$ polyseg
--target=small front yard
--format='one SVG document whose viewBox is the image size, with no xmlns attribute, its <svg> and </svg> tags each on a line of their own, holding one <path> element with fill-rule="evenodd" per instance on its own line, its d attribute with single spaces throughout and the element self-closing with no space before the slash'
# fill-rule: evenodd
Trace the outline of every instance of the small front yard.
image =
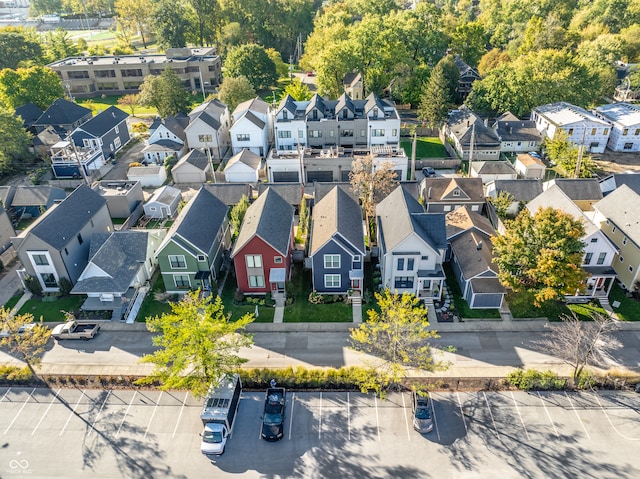
<svg viewBox="0 0 640 479">
<path fill-rule="evenodd" d="M 606 314 L 605 310 L 600 306 L 597 300 L 584 304 L 567 304 L 562 301 L 548 301 L 538 308 L 534 305 L 534 298 L 532 293 L 516 293 L 512 291 L 508 291 L 506 299 L 508 301 L 511 312 L 514 318 L 546 318 L 550 321 L 559 321 L 562 315 L 569 315 L 575 313 L 578 318 L 585 320 L 590 319 L 592 314 L 597 313 Z"/>
<path fill-rule="evenodd" d="M 497 309 L 471 309 L 466 301 L 463 299 L 461 290 L 455 278 L 454 272 L 449 262 L 442 266 L 446 276 L 446 282 L 452 302 L 455 306 L 455 312 L 461 320 L 465 318 L 484 319 L 495 319 L 500 318 L 500 311 Z"/>
<path fill-rule="evenodd" d="M 155 299 L 156 293 L 165 293 L 166 291 L 161 274 L 158 274 L 153 283 L 152 289 L 148 293 L 143 302 L 136 318 L 136 322 L 145 322 L 147 317 L 161 316 L 162 314 L 171 312 L 170 305 L 166 302 L 159 301 Z"/>
<path fill-rule="evenodd" d="M 614 307 L 613 309 L 621 320 L 630 321 L 640 321 L 640 301 L 627 297 L 625 291 L 616 283 L 615 283 L 609 295 L 609 300 L 612 306 L 615 301 L 617 301 L 621 304 L 616 308 Z"/>
<path fill-rule="evenodd" d="M 423 137 L 417 138 L 416 147 L 416 159 L 427 158 L 446 158 L 448 155 L 444 146 L 438 137 Z M 412 154 L 412 140 L 401 140 L 401 146 L 405 151 L 408 157 L 410 158 Z"/>
<path fill-rule="evenodd" d="M 22 314 L 31 313 L 37 323 L 42 316 L 44 322 L 65 322 L 65 316 L 63 311 L 72 312 L 76 312 L 80 307 L 84 299 L 82 296 L 71 295 L 69 296 L 59 297 L 52 301 L 42 297 L 34 297 L 27 301 L 17 313 Z"/>
<path fill-rule="evenodd" d="M 224 306 L 225 314 L 231 314 L 231 320 L 238 320 L 247 313 L 254 314 L 256 310 L 256 304 L 235 304 L 234 299 L 234 295 L 237 285 L 235 277 L 230 274 L 227 278 L 222 294 L 222 298 Z M 258 317 L 253 321 L 259 323 L 267 323 L 272 322 L 275 314 L 275 307 L 263 305 L 265 306 L 258 305 Z"/>
</svg>

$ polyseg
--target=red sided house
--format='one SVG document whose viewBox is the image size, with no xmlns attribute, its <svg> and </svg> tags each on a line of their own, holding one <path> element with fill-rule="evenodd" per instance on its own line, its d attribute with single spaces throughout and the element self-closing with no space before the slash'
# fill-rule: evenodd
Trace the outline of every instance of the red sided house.
<svg viewBox="0 0 640 479">
<path fill-rule="evenodd" d="M 238 287 L 244 294 L 265 294 L 269 291 L 274 299 L 285 298 L 285 284 L 290 278 L 291 253 L 294 245 L 294 208 L 271 188 L 267 188 L 247 210 L 235 245 L 231 256 L 234 261 Z"/>
</svg>

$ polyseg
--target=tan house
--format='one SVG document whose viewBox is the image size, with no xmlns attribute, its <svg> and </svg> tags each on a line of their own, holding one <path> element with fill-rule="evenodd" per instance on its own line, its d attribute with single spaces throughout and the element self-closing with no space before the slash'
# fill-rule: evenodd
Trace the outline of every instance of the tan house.
<svg viewBox="0 0 640 479">
<path fill-rule="evenodd" d="M 346 74 L 343 80 L 343 87 L 344 91 L 351 99 L 356 100 L 360 100 L 364 99 L 364 84 L 362 75 L 359 73 L 352 72 Z"/>
<path fill-rule="evenodd" d="M 519 175 L 526 179 L 543 179 L 545 174 L 546 166 L 540 159 L 536 158 L 529 154 L 518 154 L 514 166 Z"/>
</svg>

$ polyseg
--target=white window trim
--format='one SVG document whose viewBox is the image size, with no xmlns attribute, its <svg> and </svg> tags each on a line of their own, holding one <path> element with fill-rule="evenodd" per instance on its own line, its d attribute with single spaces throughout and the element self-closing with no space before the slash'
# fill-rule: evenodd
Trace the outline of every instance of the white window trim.
<svg viewBox="0 0 640 479">
<path fill-rule="evenodd" d="M 325 274 L 324 277 L 324 284 L 325 288 L 341 288 L 341 275 L 339 274 Z M 337 277 L 337 285 L 334 284 L 328 285 L 328 280 L 330 278 L 334 281 Z"/>
<path fill-rule="evenodd" d="M 169 263 L 170 269 L 175 270 L 185 270 L 187 269 L 187 265 L 185 255 L 168 255 L 167 258 Z M 177 258 L 182 258 L 182 262 L 184 263 L 184 267 L 180 267 L 178 266 L 174 267 L 171 260 L 172 257 Z"/>
<path fill-rule="evenodd" d="M 327 269 L 340 269 L 341 265 L 341 259 L 339 254 L 326 254 L 323 256 L 323 260 L 324 268 Z M 337 256 L 337 267 L 334 263 L 333 258 L 334 260 Z M 328 261 L 331 257 L 331 265 L 328 264 Z"/>
</svg>

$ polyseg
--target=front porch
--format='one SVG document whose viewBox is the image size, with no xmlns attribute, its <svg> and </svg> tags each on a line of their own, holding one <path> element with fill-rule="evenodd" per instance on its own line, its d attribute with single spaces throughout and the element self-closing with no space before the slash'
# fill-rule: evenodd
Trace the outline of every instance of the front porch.
<svg viewBox="0 0 640 479">
<path fill-rule="evenodd" d="M 416 296 L 421 299 L 425 298 L 429 298 L 433 301 L 441 301 L 446 278 L 443 271 L 440 269 L 435 271 L 418 270 Z"/>
<path fill-rule="evenodd" d="M 611 267 L 605 266 L 583 266 L 583 268 L 590 276 L 587 280 L 584 292 L 576 291 L 576 295 L 569 295 L 565 296 L 566 302 L 587 302 L 592 299 L 604 299 L 608 298 L 616 278 L 616 273 Z"/>
</svg>

